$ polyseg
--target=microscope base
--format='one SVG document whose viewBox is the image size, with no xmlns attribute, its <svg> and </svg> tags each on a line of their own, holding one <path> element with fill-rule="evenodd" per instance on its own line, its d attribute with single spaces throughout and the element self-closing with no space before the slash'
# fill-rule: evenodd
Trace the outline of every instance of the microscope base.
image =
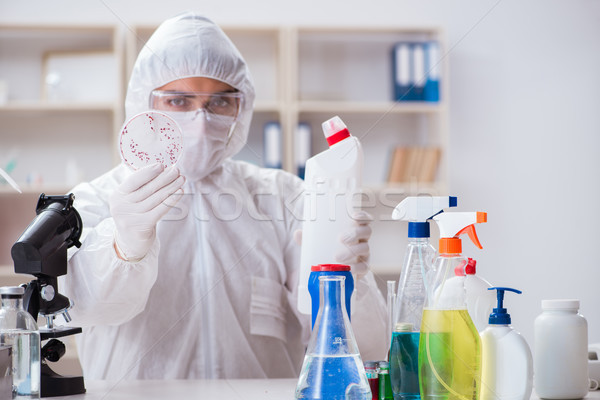
<svg viewBox="0 0 600 400">
<path fill-rule="evenodd" d="M 46 363 L 42 363 L 41 368 L 41 397 L 50 397 L 65 396 L 85 393 L 86 391 L 84 384 L 83 376 L 61 376 L 51 369 Z"/>
</svg>

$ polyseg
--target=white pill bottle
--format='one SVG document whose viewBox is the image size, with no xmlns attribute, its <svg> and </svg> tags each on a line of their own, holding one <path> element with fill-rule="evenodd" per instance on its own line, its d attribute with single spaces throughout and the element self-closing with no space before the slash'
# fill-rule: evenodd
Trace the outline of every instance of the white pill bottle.
<svg viewBox="0 0 600 400">
<path fill-rule="evenodd" d="M 579 300 L 570 299 L 566 300 L 542 300 L 542 313 L 536 318 L 534 326 L 534 388 L 538 396 L 543 399 L 581 399 L 587 395 L 589 387 L 588 362 L 588 328 L 586 319 L 578 312 L 580 304 Z"/>
</svg>

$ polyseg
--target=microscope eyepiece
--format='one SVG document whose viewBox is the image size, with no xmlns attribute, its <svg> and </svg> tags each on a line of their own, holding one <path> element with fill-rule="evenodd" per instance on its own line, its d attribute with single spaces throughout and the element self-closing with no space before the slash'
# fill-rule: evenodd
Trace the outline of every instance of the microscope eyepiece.
<svg viewBox="0 0 600 400">
<path fill-rule="evenodd" d="M 43 275 L 58 277 L 67 273 L 67 266 L 66 259 L 67 249 L 72 246 L 81 247 L 79 240 L 81 235 L 83 224 L 80 216 L 73 206 L 74 194 L 59 196 L 47 196 L 42 193 L 36 207 L 36 217 L 25 230 L 11 249 L 11 255 L 14 262 L 15 272 L 38 276 Z"/>
</svg>

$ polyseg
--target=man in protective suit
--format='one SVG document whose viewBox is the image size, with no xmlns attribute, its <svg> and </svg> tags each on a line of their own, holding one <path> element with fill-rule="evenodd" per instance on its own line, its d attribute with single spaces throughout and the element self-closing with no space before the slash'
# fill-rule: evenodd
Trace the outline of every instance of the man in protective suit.
<svg viewBox="0 0 600 400">
<path fill-rule="evenodd" d="M 150 109 L 162 111 L 177 121 L 184 133 L 184 154 L 175 167 L 164 168 L 157 163 L 134 171 L 122 164 L 91 182 L 75 187 L 75 206 L 85 223 L 81 249 L 71 248 L 68 274 L 62 278 L 65 294 L 74 300 L 73 323 L 85 327 L 78 339 L 78 352 L 86 379 L 278 378 L 298 376 L 310 332 L 310 317 L 296 311 L 300 250 L 295 235 L 301 228 L 303 182 L 285 171 L 263 168 L 230 159 L 246 144 L 255 95 L 248 68 L 240 53 L 217 25 L 205 18 L 189 12 L 163 22 L 141 51 L 131 74 L 126 99 L 127 118 Z M 385 304 L 367 264 L 370 223 L 363 215 L 342 239 L 338 262 L 351 265 L 356 278 L 351 322 L 364 359 L 383 359 L 387 351 Z"/>
</svg>

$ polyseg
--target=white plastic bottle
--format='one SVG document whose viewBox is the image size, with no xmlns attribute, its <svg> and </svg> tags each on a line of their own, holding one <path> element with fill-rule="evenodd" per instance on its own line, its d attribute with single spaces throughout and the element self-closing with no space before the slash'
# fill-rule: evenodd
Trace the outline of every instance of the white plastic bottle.
<svg viewBox="0 0 600 400">
<path fill-rule="evenodd" d="M 485 279 L 476 273 L 476 260 L 468 257 L 468 262 L 462 271 L 455 270 L 456 275 L 464 276 L 465 281 L 464 285 L 466 292 L 467 306 L 469 313 L 478 332 L 482 332 L 487 326 L 490 313 L 491 314 L 496 302 L 496 297 L 493 292 L 488 290 L 492 285 Z"/>
<path fill-rule="evenodd" d="M 498 305 L 489 316 L 489 326 L 481 333 L 482 343 L 482 369 L 481 392 L 480 400 L 529 400 L 532 392 L 533 376 L 533 361 L 531 351 L 524 337 L 510 326 L 511 320 L 506 308 L 503 308 L 504 291 L 510 291 L 521 294 L 521 291 L 509 288 L 499 287 L 493 287 L 497 292 Z"/>
<path fill-rule="evenodd" d="M 341 119 L 336 116 L 321 124 L 330 148 L 307 160 L 305 174 L 305 190 L 300 273 L 298 289 L 298 310 L 305 314 L 311 314 L 311 300 L 308 289 L 308 283 L 311 267 L 319 264 L 336 263 L 335 256 L 341 249 L 340 236 L 352 226 L 352 215 L 353 201 L 357 200 L 355 195 L 359 190 L 362 183 L 363 153 L 361 145 L 357 138 L 351 135 Z"/>
<path fill-rule="evenodd" d="M 41 376 L 40 363 L 40 335 L 35 319 L 22 307 L 22 297 L 25 290 L 21 287 L 1 287 L 0 292 L 2 306 L 0 310 L 0 346 L 12 346 L 12 373 L 13 399 L 40 399 L 40 380 Z"/>
<path fill-rule="evenodd" d="M 535 391 L 540 398 L 547 399 L 579 399 L 585 397 L 589 388 L 588 361 L 588 341 L 587 320 L 578 312 L 580 304 L 579 300 L 573 299 L 565 300 L 542 300 L 542 313 L 536 318 L 534 326 L 534 367 L 535 371 L 534 380 Z"/>
<path fill-rule="evenodd" d="M 467 262 L 460 263 L 454 270 L 455 275 L 446 282 L 445 287 L 444 297 L 462 295 L 463 291 L 466 297 L 467 309 L 475 327 L 480 333 L 487 327 L 489 316 L 493 309 L 496 302 L 496 297 L 494 293 L 488 290 L 492 285 L 486 280 L 476 274 L 476 259 L 468 258 Z"/>
</svg>

